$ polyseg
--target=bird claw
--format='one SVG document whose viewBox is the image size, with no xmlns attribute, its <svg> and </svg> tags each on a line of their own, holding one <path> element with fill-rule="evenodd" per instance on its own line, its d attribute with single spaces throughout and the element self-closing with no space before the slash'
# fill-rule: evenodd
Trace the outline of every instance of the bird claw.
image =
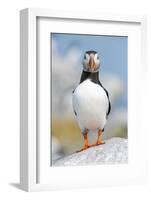
<svg viewBox="0 0 151 200">
<path fill-rule="evenodd" d="M 96 145 L 100 145 L 105 144 L 105 142 L 97 142 Z"/>
<path fill-rule="evenodd" d="M 81 152 L 91 147 L 90 145 L 87 146 L 75 152 L 77 153 Z"/>
<path fill-rule="evenodd" d="M 97 143 L 90 145 L 92 146 L 96 146 L 105 144 L 105 142 L 97 142 Z"/>
</svg>

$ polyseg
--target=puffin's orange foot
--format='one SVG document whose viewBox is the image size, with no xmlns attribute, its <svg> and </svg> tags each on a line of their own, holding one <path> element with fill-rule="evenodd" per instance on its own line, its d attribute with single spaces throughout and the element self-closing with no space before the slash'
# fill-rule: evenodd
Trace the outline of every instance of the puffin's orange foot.
<svg viewBox="0 0 151 200">
<path fill-rule="evenodd" d="M 84 147 L 80 150 L 76 151 L 76 153 L 81 152 L 89 148 L 91 146 L 86 146 Z"/>
<path fill-rule="evenodd" d="M 97 143 L 90 145 L 92 146 L 96 146 L 105 144 L 105 142 L 99 141 L 95 142 Z"/>
<path fill-rule="evenodd" d="M 96 145 L 100 145 L 105 144 L 105 142 L 99 141 L 97 141 Z"/>
</svg>

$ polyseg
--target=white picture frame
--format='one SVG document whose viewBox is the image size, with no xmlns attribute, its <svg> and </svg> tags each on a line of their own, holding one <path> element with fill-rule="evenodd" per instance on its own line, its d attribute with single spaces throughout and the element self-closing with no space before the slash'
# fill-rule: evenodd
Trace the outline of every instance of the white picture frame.
<svg viewBox="0 0 151 200">
<path fill-rule="evenodd" d="M 45 55 L 41 55 L 41 51 L 37 50 L 38 46 L 38 38 L 37 34 L 38 28 L 38 18 L 47 19 L 47 23 L 53 19 L 69 22 L 72 28 L 72 32 L 77 32 L 72 25 L 73 22 L 91 23 L 91 24 L 96 23 L 99 27 L 101 22 L 110 25 L 109 29 L 103 29 L 105 35 L 108 30 L 114 35 L 118 34 L 111 25 L 126 25 L 125 29 L 121 29 L 119 34 L 124 35 L 126 31 L 134 37 L 135 35 L 135 26 L 137 26 L 135 43 L 131 45 L 129 56 L 129 66 L 135 65 L 129 69 L 129 96 L 132 96 L 133 90 L 139 82 L 140 74 L 144 77 L 143 70 L 146 66 L 146 47 L 147 43 L 146 38 L 146 16 L 130 16 L 94 13 L 80 13 L 60 11 L 55 11 L 47 9 L 25 9 L 20 11 L 20 182 L 21 188 L 27 191 L 33 191 L 85 187 L 94 187 L 110 185 L 123 185 L 141 183 L 145 183 L 147 175 L 146 170 L 145 144 L 143 140 L 141 140 L 140 133 L 143 127 L 137 130 L 138 135 L 137 142 L 135 142 L 136 134 L 130 137 L 130 147 L 129 154 L 131 161 L 126 165 L 116 166 L 118 165 L 111 166 L 107 165 L 101 166 L 96 166 L 76 167 L 67 167 L 51 168 L 48 162 L 50 146 L 49 145 L 49 139 L 47 132 L 51 130 L 48 122 L 50 118 L 50 94 L 48 93 L 49 89 L 50 75 L 50 63 L 42 61 L 47 57 L 51 55 L 46 45 L 40 45 L 40 48 L 47 48 L 45 51 Z M 44 108 L 43 106 L 44 113 L 40 112 L 41 114 L 45 115 L 45 119 L 43 123 L 40 127 L 43 127 L 42 131 L 45 132 L 43 135 L 39 134 L 39 124 L 41 121 L 38 108 L 39 104 L 39 95 L 38 90 L 40 86 L 42 91 L 43 87 L 47 88 L 43 94 L 46 100 Z M 129 121 L 131 125 L 134 118 L 137 119 L 138 123 L 142 123 L 136 111 L 136 105 L 139 107 L 141 103 L 141 99 L 136 102 L 131 97 L 130 102 L 130 110 L 133 116 L 129 116 Z M 93 175 L 88 177 L 92 180 L 88 181 L 86 174 L 82 174 L 85 170 L 87 174 L 92 170 L 98 174 L 99 170 L 101 170 L 103 174 L 108 173 L 107 177 L 104 176 L 99 179 L 99 175 L 93 179 Z M 43 31 L 41 35 L 46 40 L 41 43 L 49 42 L 43 34 L 50 32 L 55 24 L 48 24 L 42 25 Z M 39 83 L 37 66 L 39 62 L 47 67 L 40 68 L 40 73 L 42 73 L 45 80 L 41 79 L 43 84 Z M 59 31 L 60 27 L 64 32 L 67 28 L 66 26 L 62 27 L 58 26 L 55 30 Z M 136 129 L 136 125 L 132 125 L 131 126 L 131 132 Z M 136 93 L 141 95 L 141 89 L 137 88 Z M 135 75 L 135 84 L 133 83 L 132 76 Z M 138 65 L 138 70 L 135 74 L 136 66 L 136 62 Z M 44 104 L 43 100 L 41 99 L 40 103 Z M 139 145 L 143 146 L 140 151 Z M 137 57 L 136 61 L 132 56 Z M 131 108 L 135 104 L 135 109 Z M 139 156 L 142 158 L 140 163 Z M 77 23 L 76 28 L 80 25 Z M 134 44 L 138 45 L 137 49 Z M 80 173 L 80 177 L 76 175 Z M 95 28 L 93 34 L 96 30 Z M 136 55 L 134 52 L 135 49 Z"/>
</svg>

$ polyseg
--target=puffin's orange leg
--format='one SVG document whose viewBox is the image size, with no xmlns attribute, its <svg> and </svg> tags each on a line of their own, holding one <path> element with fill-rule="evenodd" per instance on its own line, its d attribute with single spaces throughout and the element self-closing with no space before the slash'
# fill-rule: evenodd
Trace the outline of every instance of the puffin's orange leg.
<svg viewBox="0 0 151 200">
<path fill-rule="evenodd" d="M 97 142 L 91 146 L 97 146 L 98 145 L 105 144 L 105 142 L 102 142 L 101 135 L 102 137 L 102 133 L 101 129 L 98 129 L 98 135 Z"/>
<path fill-rule="evenodd" d="M 88 141 L 88 134 L 87 130 L 84 134 L 84 145 L 82 149 L 76 152 L 80 152 L 89 148 Z"/>
<path fill-rule="evenodd" d="M 101 129 L 98 129 L 98 136 L 97 140 L 96 145 L 105 144 L 105 142 L 102 142 L 101 135 L 102 137 L 102 133 Z"/>
</svg>

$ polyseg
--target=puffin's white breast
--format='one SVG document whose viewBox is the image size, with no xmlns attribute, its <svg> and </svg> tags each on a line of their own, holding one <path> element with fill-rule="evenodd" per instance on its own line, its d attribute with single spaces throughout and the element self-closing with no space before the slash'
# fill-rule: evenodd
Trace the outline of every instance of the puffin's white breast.
<svg viewBox="0 0 151 200">
<path fill-rule="evenodd" d="M 77 120 L 82 131 L 86 128 L 90 130 L 93 130 L 99 128 L 103 129 L 105 125 L 106 121 L 106 115 L 108 107 L 108 99 L 106 94 L 104 90 L 100 85 L 96 84 L 89 80 L 85 80 L 87 81 L 82 82 L 75 90 L 73 94 L 73 108 L 77 115 Z"/>
</svg>

